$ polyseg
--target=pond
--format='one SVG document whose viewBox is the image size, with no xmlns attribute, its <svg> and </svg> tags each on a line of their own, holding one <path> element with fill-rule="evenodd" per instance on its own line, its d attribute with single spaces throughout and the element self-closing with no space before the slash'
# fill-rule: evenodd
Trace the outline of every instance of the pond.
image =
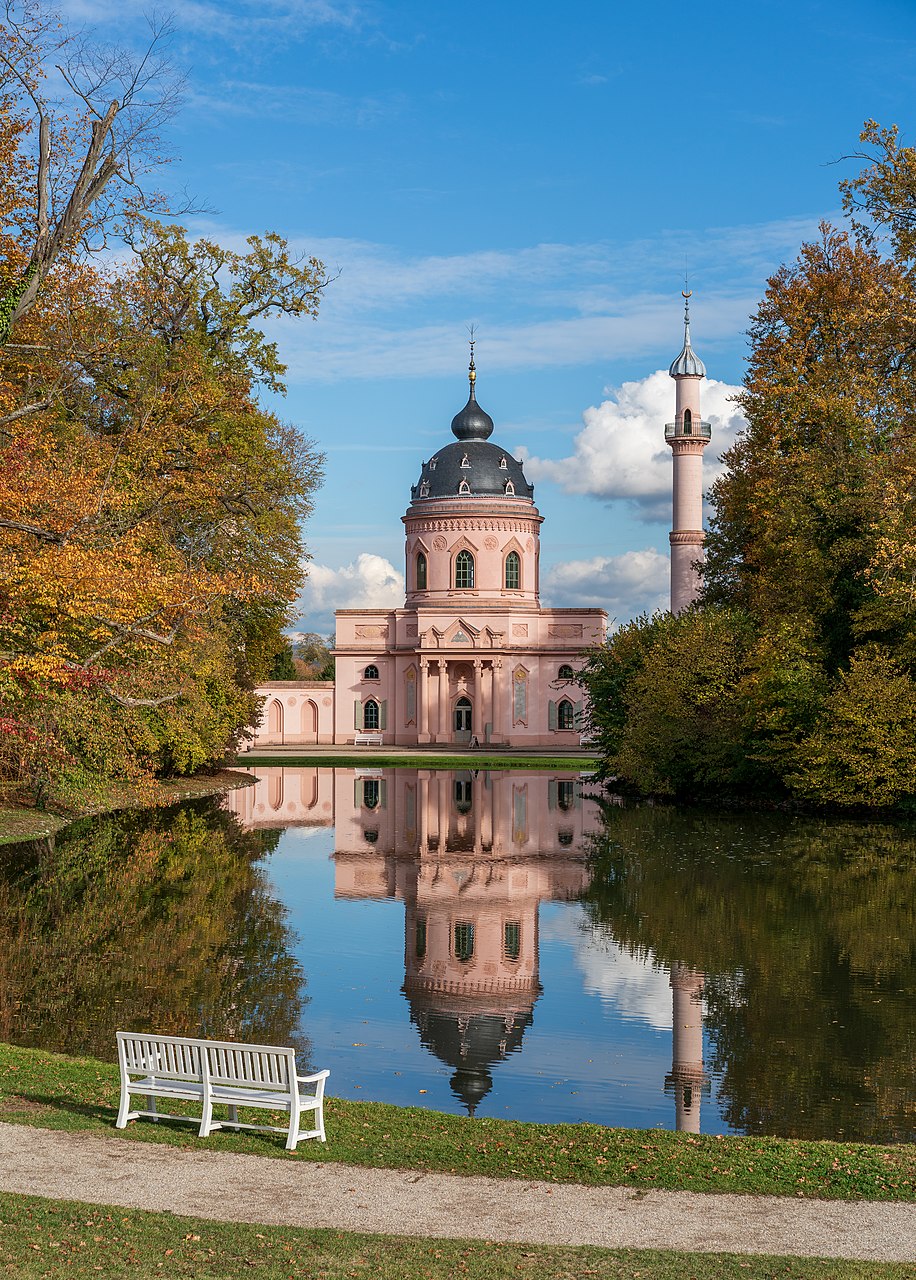
<svg viewBox="0 0 916 1280">
<path fill-rule="evenodd" d="M 336 1095 L 520 1119 L 879 1141 L 916 1141 L 916 832 L 906 827 L 769 815 L 736 815 L 599 801 L 575 772 L 361 770 L 278 767 L 253 770 L 258 782 L 224 799 L 86 820 L 51 841 L 6 848 L 0 869 L 0 1040 L 113 1059 L 117 1028 L 296 1045 L 312 1067 L 329 1067 Z"/>
</svg>

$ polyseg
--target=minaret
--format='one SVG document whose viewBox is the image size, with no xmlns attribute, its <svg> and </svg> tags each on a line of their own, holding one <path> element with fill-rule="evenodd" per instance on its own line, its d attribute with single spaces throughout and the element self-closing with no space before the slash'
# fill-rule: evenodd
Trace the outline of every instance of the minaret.
<svg viewBox="0 0 916 1280">
<path fill-rule="evenodd" d="M 685 302 L 684 345 L 680 354 L 670 367 L 669 373 L 676 383 L 676 421 L 665 425 L 665 437 L 673 452 L 673 526 L 670 535 L 670 609 L 675 615 L 699 598 L 700 580 L 695 565 L 703 559 L 702 498 L 702 457 L 711 435 L 710 423 L 701 420 L 700 405 L 700 382 L 706 375 L 705 367 L 690 345 L 689 300 L 692 292 L 682 292 Z"/>
<path fill-rule="evenodd" d="M 709 1089 L 709 1082 L 704 1072 L 703 1053 L 703 1011 L 702 1000 L 705 975 L 678 963 L 671 965 L 670 984 L 673 994 L 673 1054 L 672 1069 L 665 1081 L 665 1092 L 674 1094 L 676 1107 L 675 1126 L 678 1132 L 700 1133 L 701 1098 Z"/>
</svg>

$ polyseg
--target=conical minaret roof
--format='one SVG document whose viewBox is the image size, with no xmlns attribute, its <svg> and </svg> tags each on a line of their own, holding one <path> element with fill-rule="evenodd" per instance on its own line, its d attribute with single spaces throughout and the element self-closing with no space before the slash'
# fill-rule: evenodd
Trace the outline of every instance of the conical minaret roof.
<svg viewBox="0 0 916 1280">
<path fill-rule="evenodd" d="M 683 376 L 702 378 L 706 376 L 706 369 L 704 364 L 692 349 L 690 338 L 689 299 L 692 293 L 681 291 L 685 301 L 684 334 L 684 344 L 682 350 L 669 369 L 669 373 L 672 378 Z"/>
</svg>

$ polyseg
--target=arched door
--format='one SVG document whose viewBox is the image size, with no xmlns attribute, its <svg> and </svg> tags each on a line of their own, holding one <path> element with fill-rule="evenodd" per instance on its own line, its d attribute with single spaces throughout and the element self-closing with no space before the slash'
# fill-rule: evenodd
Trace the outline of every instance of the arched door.
<svg viewBox="0 0 916 1280">
<path fill-rule="evenodd" d="M 453 722 L 455 741 L 460 742 L 469 742 L 472 734 L 472 705 L 468 697 L 462 696 L 455 703 L 453 715 Z"/>
</svg>

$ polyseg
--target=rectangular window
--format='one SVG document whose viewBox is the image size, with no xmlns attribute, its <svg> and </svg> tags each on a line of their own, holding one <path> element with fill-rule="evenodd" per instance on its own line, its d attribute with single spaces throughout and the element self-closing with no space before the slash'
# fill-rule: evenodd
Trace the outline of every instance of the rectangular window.
<svg viewBox="0 0 916 1280">
<path fill-rule="evenodd" d="M 505 958 L 511 961 L 518 961 L 520 954 L 520 922 L 514 921 L 504 923 L 504 932 L 503 947 Z"/>
<path fill-rule="evenodd" d="M 474 925 L 469 922 L 460 922 L 455 925 L 454 934 L 454 949 L 456 958 L 463 963 L 470 961 L 474 952 Z"/>
</svg>

